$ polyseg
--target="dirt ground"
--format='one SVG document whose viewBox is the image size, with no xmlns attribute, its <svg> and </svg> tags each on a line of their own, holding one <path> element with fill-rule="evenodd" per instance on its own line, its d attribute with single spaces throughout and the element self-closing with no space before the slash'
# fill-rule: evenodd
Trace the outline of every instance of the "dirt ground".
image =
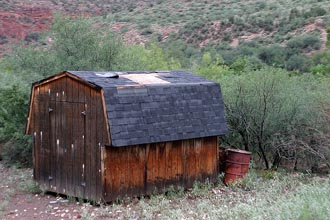
<svg viewBox="0 0 330 220">
<path fill-rule="evenodd" d="M 86 214 L 92 217 L 97 217 L 94 212 L 95 212 L 100 208 L 97 206 L 93 206 L 89 204 L 84 204 L 73 199 L 69 200 L 63 197 L 56 196 L 56 194 L 49 194 L 39 193 L 37 188 L 32 181 L 32 169 L 24 169 L 6 168 L 0 161 L 0 220 L 15 219 L 22 219 L 26 220 L 35 219 L 47 219 L 51 220 L 60 219 L 85 219 Z"/>
</svg>

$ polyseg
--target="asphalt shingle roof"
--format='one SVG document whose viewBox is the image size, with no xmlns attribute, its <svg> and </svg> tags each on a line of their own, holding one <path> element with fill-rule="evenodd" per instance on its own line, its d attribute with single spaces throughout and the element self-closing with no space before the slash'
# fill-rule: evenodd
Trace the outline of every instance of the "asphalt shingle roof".
<svg viewBox="0 0 330 220">
<path fill-rule="evenodd" d="M 123 146 L 195 138 L 221 135 L 227 133 L 227 128 L 224 115 L 224 107 L 221 92 L 220 85 L 188 72 L 182 71 L 136 72 L 98 72 L 68 71 L 84 80 L 103 88 L 105 97 L 106 107 L 112 142 L 112 146 Z"/>
</svg>

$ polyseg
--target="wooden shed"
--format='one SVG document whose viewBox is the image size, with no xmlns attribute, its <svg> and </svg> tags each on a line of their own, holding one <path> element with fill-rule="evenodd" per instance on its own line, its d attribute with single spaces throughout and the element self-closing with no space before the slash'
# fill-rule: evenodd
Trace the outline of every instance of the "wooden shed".
<svg viewBox="0 0 330 220">
<path fill-rule="evenodd" d="M 130 72 L 119 72 L 65 71 L 33 84 L 32 88 L 26 133 L 34 136 L 33 158 L 34 166 L 34 179 L 47 190 L 62 194 L 98 201 L 112 201 L 118 197 L 144 195 L 159 191 L 171 185 L 190 188 L 195 180 L 216 180 L 219 165 L 218 146 L 218 136 L 226 133 L 227 129 L 224 116 L 224 108 L 219 84 L 184 71 Z"/>
</svg>

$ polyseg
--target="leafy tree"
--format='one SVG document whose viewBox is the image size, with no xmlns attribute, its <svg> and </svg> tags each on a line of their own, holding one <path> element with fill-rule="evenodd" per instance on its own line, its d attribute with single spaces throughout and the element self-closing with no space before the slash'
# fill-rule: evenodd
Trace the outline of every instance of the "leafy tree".
<svg viewBox="0 0 330 220">
<path fill-rule="evenodd" d="M 231 73 L 229 67 L 224 64 L 224 60 L 222 58 L 219 54 L 217 54 L 213 57 L 212 57 L 210 52 L 207 52 L 203 54 L 202 59 L 200 65 L 195 65 L 193 68 L 193 72 L 197 73 L 198 74 L 207 78 L 215 80 L 220 78 L 222 74 L 227 74 Z"/>
<path fill-rule="evenodd" d="M 136 45 L 128 46 L 122 49 L 118 56 L 117 62 L 115 63 L 114 68 L 117 70 L 163 70 L 180 69 L 181 65 L 179 61 L 171 57 L 163 51 L 160 47 L 155 44 L 151 44 L 148 46 Z"/>
<path fill-rule="evenodd" d="M 10 68 L 14 70 L 16 75 L 17 75 L 27 83 L 31 83 L 43 77 L 49 76 L 51 74 L 55 72 L 61 72 L 61 67 L 58 63 L 55 54 L 48 51 L 43 51 L 36 48 L 32 45 L 25 47 L 19 44 L 14 49 L 13 54 L 9 55 L 7 62 Z"/>
<path fill-rule="evenodd" d="M 67 69 L 74 70 L 111 70 L 115 59 L 122 47 L 121 41 L 110 32 L 104 32 L 101 28 L 94 25 L 91 19 L 86 19 L 82 18 L 72 19 L 65 17 L 58 16 L 55 20 L 52 30 L 54 32 L 55 42 L 51 48 L 59 66 L 63 70 Z"/>
<path fill-rule="evenodd" d="M 317 128 L 319 123 L 315 121 L 319 116 L 319 106 L 321 100 L 329 100 L 329 94 L 321 94 L 325 86 L 320 86 L 319 82 L 311 77 L 291 76 L 284 70 L 266 67 L 255 71 L 248 70 L 239 75 L 223 75 L 220 79 L 223 93 L 226 112 L 226 117 L 230 132 L 223 140 L 226 143 L 231 146 L 244 148 L 253 152 L 260 156 L 264 162 L 265 168 L 277 167 L 282 157 L 295 157 L 309 153 L 313 153 L 317 147 L 312 145 L 315 136 L 310 138 L 306 138 L 310 132 L 311 128 Z"/>
</svg>

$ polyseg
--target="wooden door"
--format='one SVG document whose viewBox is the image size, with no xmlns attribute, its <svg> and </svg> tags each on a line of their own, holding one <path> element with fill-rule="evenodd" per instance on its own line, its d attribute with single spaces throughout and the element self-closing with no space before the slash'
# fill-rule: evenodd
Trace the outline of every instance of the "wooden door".
<svg viewBox="0 0 330 220">
<path fill-rule="evenodd" d="M 50 180 L 51 181 L 50 186 L 56 192 L 79 197 L 84 197 L 85 186 L 86 179 L 85 172 L 86 168 L 85 136 L 86 132 L 85 105 L 84 103 L 79 103 L 60 101 L 51 101 L 50 106 L 51 111 L 50 114 L 50 140 L 51 144 L 50 171 L 51 175 Z"/>
</svg>

